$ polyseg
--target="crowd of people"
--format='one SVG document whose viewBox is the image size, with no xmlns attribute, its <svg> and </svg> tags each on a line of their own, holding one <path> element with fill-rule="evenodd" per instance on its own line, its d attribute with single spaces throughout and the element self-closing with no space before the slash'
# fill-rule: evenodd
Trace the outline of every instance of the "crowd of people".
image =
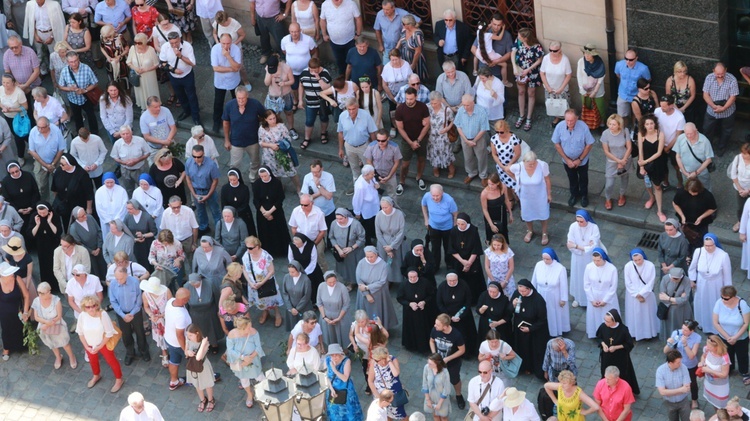
<svg viewBox="0 0 750 421">
<path fill-rule="evenodd" d="M 165 15 L 147 1 L 37 0 L 5 11 L 9 29 L 3 61 L 0 132 L 0 248 L 0 324 L 5 362 L 24 347 L 23 323 L 36 322 L 41 340 L 55 355 L 54 369 L 79 366 L 69 335 L 77 333 L 92 374 L 87 389 L 101 381 L 100 355 L 116 379 L 109 391 L 116 394 L 126 381 L 116 354 L 121 340 L 125 366 L 149 361 L 155 348 L 173 391 L 190 382 L 198 394 L 198 412 L 212 412 L 216 406 L 214 384 L 222 379 L 206 355 L 220 356 L 238 380 L 248 409 L 255 405 L 254 385 L 263 378 L 264 347 L 256 323 L 286 330 L 287 375 L 292 376 L 311 367 L 327 373 L 326 412 L 330 420 L 448 420 L 454 410 L 474 412 L 474 421 L 556 419 L 581 419 L 593 413 L 606 420 L 627 420 L 640 387 L 630 354 L 636 341 L 662 340 L 665 363 L 657 369 L 655 385 L 672 420 L 700 420 L 698 378 L 703 378 L 703 398 L 717 410 L 716 419 L 750 413 L 730 397 L 729 376 L 734 369 L 750 385 L 748 354 L 750 309 L 732 284 L 730 258 L 709 228 L 718 206 L 711 191 L 714 149 L 719 157 L 728 151 L 739 93 L 737 79 L 719 62 L 702 83 L 706 112 L 696 107 L 697 83 L 683 62 L 677 62 L 660 98 L 651 88 L 651 72 L 631 48 L 617 64 L 617 114 L 605 115 L 605 64 L 593 44 L 585 45 L 575 73 L 583 104 L 596 112 L 583 120 L 570 104 L 573 69 L 559 42 L 550 41 L 546 52 L 531 28 L 521 28 L 514 40 L 500 12 L 474 32 L 449 9 L 435 25 L 434 38 L 441 75 L 430 75 L 419 17 L 384 0 L 375 20 L 376 49 L 364 38 L 361 11 L 353 0 L 297 1 L 251 0 L 248 17 L 260 39 L 265 101 L 252 99 L 241 46 L 248 32 L 214 0 L 171 0 Z M 598 226 L 586 209 L 578 210 L 567 234 L 568 267 L 548 244 L 551 192 L 550 169 L 512 129 L 532 130 L 538 86 L 543 88 L 547 115 L 552 118 L 552 146 L 561 158 L 570 184 L 569 206 L 589 206 L 588 169 L 597 129 L 606 161 L 605 210 L 625 206 L 630 172 L 642 181 L 663 228 L 653 261 L 638 247 L 621 269 L 611 263 Z M 576 343 L 562 336 L 571 331 L 570 307 L 586 308 L 586 336 L 598 342 L 601 379 L 590 395 L 577 385 Z M 352 171 L 351 210 L 335 195 L 337 181 L 324 167 L 338 163 L 314 159 L 303 176 L 294 147 L 328 143 L 329 115 L 336 128 L 338 158 Z M 744 144 L 726 171 L 737 192 L 735 231 L 743 243 L 742 268 L 750 270 L 750 144 Z M 458 151 L 463 154 L 466 186 L 479 177 L 483 232 L 440 183 L 428 186 L 423 177 L 428 160 L 436 177 L 455 178 Z M 199 60 L 190 42 L 198 21 L 209 44 L 215 96 L 212 111 L 212 139 L 202 124 L 194 72 Z M 529 244 L 539 221 L 543 249 L 531 275 L 517 275 L 508 227 L 518 204 Z M 426 239 L 406 240 L 407 219 L 397 199 L 406 191 L 412 157 L 417 159 L 415 186 L 425 194 L 420 198 Z M 387 348 L 397 330 L 404 349 L 424 356 L 422 381 L 409 397 L 398 360 Z M 158 409 L 135 392 L 120 418 L 126 421 L 147 414 L 157 420 Z M 546 381 L 536 409 L 513 379 L 528 374 Z M 193 123 L 183 156 L 176 156 L 177 122 L 191 117 Z M 506 121 L 505 88 L 517 87 L 518 119 Z M 675 218 L 668 217 L 662 194 L 669 186 L 671 165 L 678 190 L 672 202 Z M 284 179 L 289 179 L 300 205 L 286 210 Z M 477 364 L 478 374 L 463 385 L 462 364 Z M 366 383 L 354 385 L 351 366 L 359 359 Z M 323 68 L 319 49 L 330 49 L 336 68 Z M 421 413 L 406 414 L 408 400 L 424 400 Z M 298 109 L 305 109 L 302 139 L 293 122 Z M 219 159 L 222 145 L 231 155 L 225 174 Z M 106 67 L 106 87 L 92 69 Z M 622 300 L 616 294 L 621 274 L 626 288 Z M 163 103 L 158 91 L 163 83 L 170 95 Z M 363 409 L 359 393 L 375 398 Z"/>
</svg>

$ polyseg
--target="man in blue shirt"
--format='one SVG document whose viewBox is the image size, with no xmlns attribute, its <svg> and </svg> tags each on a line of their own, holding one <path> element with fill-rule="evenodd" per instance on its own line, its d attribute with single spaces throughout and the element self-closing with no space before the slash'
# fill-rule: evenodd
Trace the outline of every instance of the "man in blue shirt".
<svg viewBox="0 0 750 421">
<path fill-rule="evenodd" d="M 141 356 L 144 362 L 150 362 L 150 357 L 143 323 L 142 308 L 142 294 L 138 278 L 129 275 L 127 267 L 119 267 L 115 268 L 115 282 L 111 283 L 109 289 L 109 297 L 113 310 L 115 311 L 118 325 L 122 332 L 122 341 L 126 349 L 126 356 L 123 363 L 127 366 L 131 365 L 135 356 L 133 334 L 135 334 Z"/>
<path fill-rule="evenodd" d="M 450 255 L 448 249 L 449 238 L 451 230 L 455 224 L 458 211 L 457 206 L 453 198 L 448 194 L 443 192 L 443 186 L 439 184 L 432 184 L 430 188 L 429 192 L 424 195 L 421 202 L 425 226 L 427 227 L 431 246 L 431 250 L 436 260 L 435 269 L 439 269 L 441 261 L 441 243 L 445 253 L 446 265 L 448 266 Z"/>
<path fill-rule="evenodd" d="M 215 91 L 213 113 L 213 131 L 218 133 L 226 94 L 229 91 L 234 98 L 234 89 L 241 83 L 240 70 L 242 67 L 242 53 L 240 47 L 234 44 L 230 34 L 226 33 L 221 36 L 219 44 L 214 45 L 211 50 L 211 62 L 214 72 L 214 83 Z"/>
<path fill-rule="evenodd" d="M 396 47 L 401 35 L 403 28 L 402 17 L 412 14 L 404 9 L 396 7 L 393 0 L 383 0 L 382 5 L 382 9 L 377 13 L 373 27 L 375 32 L 378 43 L 378 50 L 382 56 L 382 65 L 389 63 L 389 52 Z M 418 25 L 422 20 L 412 13 Z"/>
<path fill-rule="evenodd" d="M 257 178 L 257 172 L 260 166 L 260 150 L 258 140 L 259 119 L 263 116 L 266 111 L 265 107 L 257 100 L 253 98 L 249 98 L 249 94 L 244 85 L 239 85 L 235 90 L 235 99 L 231 100 L 225 104 L 223 114 L 224 148 L 230 152 L 230 168 L 239 168 L 244 153 L 247 153 L 250 159 L 249 175 L 250 183 Z"/>
<path fill-rule="evenodd" d="M 210 231 L 208 225 L 206 206 L 208 203 L 214 222 L 214 226 L 219 224 L 221 216 L 216 191 L 220 177 L 220 173 L 217 165 L 215 161 L 211 159 L 206 159 L 203 145 L 194 145 L 192 149 L 192 158 L 188 159 L 185 164 L 186 183 L 194 201 L 199 226 L 198 235 L 202 235 Z"/>
<path fill-rule="evenodd" d="M 690 393 L 691 381 L 688 370 L 682 363 L 682 357 L 680 352 L 676 350 L 670 350 L 666 356 L 666 362 L 657 368 L 655 379 L 655 385 L 659 393 L 664 399 L 663 405 L 665 406 L 668 412 L 668 416 L 670 420 L 676 420 L 687 421 L 690 415 L 691 407 Z"/>
<path fill-rule="evenodd" d="M 128 24 L 131 20 L 132 16 L 130 8 L 124 0 L 106 0 L 97 4 L 95 10 L 95 23 L 101 27 L 110 24 L 114 27 L 116 32 L 124 36 L 129 43 L 130 40 L 127 31 Z"/>
<path fill-rule="evenodd" d="M 569 179 L 570 197 L 568 201 L 569 206 L 573 207 L 580 197 L 582 207 L 587 207 L 589 202 L 588 197 L 588 155 L 592 148 L 595 141 L 586 124 L 579 120 L 575 110 L 570 109 L 565 112 L 565 120 L 557 124 L 553 133 L 552 140 L 556 150 L 563 160 L 565 170 Z"/>
<path fill-rule="evenodd" d="M 68 92 L 68 98 L 71 109 L 72 118 L 76 126 L 76 131 L 84 127 L 82 111 L 86 112 L 87 121 L 89 125 L 90 132 L 98 135 L 98 120 L 93 103 L 86 98 L 86 94 L 97 87 L 98 80 L 92 69 L 88 65 L 81 63 L 78 53 L 74 51 L 69 51 L 66 55 L 68 65 L 60 71 L 58 84 L 61 90 Z"/>
<path fill-rule="evenodd" d="M 637 95 L 638 91 L 637 83 L 640 78 L 651 80 L 651 75 L 648 67 L 644 64 L 638 61 L 637 51 L 632 47 L 626 51 L 624 59 L 616 63 L 615 72 L 619 80 L 617 104 L 617 113 L 625 119 L 631 115 L 631 104 L 633 97 Z M 626 121 L 625 127 L 628 126 Z"/>
<path fill-rule="evenodd" d="M 360 109 L 358 104 L 355 98 L 347 98 L 345 103 L 347 112 L 340 114 L 337 127 L 339 148 L 338 152 L 340 159 L 347 155 L 354 182 L 360 176 L 362 167 L 361 163 L 367 162 L 364 154 L 369 143 L 375 139 L 375 134 L 378 130 L 373 119 L 367 111 Z M 353 188 L 351 192 L 353 195 Z"/>
<path fill-rule="evenodd" d="M 346 79 L 359 84 L 362 77 L 369 77 L 373 89 L 378 89 L 380 85 L 380 76 L 383 67 L 380 56 L 374 49 L 370 47 L 366 37 L 360 36 L 355 39 L 355 48 L 350 49 L 346 58 L 347 66 L 345 74 Z"/>
<path fill-rule="evenodd" d="M 37 121 L 36 127 L 32 128 L 29 134 L 29 153 L 35 161 L 33 171 L 42 199 L 46 199 L 49 195 L 49 178 L 57 167 L 63 153 L 66 147 L 66 143 L 59 128 L 55 125 L 51 125 L 49 121 L 46 117 L 40 117 Z"/>
</svg>

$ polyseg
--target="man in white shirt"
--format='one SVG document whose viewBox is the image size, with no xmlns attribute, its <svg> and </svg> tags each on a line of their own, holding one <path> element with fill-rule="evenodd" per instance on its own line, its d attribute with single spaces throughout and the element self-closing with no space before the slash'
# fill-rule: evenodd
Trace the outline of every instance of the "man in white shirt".
<svg viewBox="0 0 750 421">
<path fill-rule="evenodd" d="M 224 105 L 224 100 L 228 91 L 234 99 L 235 95 L 234 90 L 241 83 L 240 70 L 242 67 L 242 52 L 239 46 L 235 45 L 230 34 L 226 33 L 221 36 L 218 44 L 214 45 L 211 49 L 211 65 L 214 71 L 214 84 L 215 90 L 213 110 L 213 132 L 218 134 L 221 123 Z"/>
<path fill-rule="evenodd" d="M 195 84 L 195 75 L 192 70 L 196 63 L 196 59 L 192 45 L 184 40 L 183 42 L 179 32 L 170 32 L 167 36 L 169 44 L 168 48 L 163 47 L 160 52 L 159 59 L 162 62 L 167 62 L 170 82 L 182 107 L 183 111 L 177 119 L 179 121 L 191 116 L 195 125 L 201 125 L 199 101 L 197 96 Z"/>
<path fill-rule="evenodd" d="M 388 415 L 387 408 L 394 399 L 394 395 L 392 391 L 388 390 L 383 390 L 376 399 L 373 400 L 367 411 L 366 421 L 388 421 Z"/>
<path fill-rule="evenodd" d="M 151 151 L 149 159 L 149 165 L 153 164 L 154 157 L 160 149 L 171 145 L 177 132 L 176 124 L 171 112 L 168 108 L 162 106 L 161 99 L 157 96 L 151 96 L 147 98 L 147 110 L 140 115 L 139 125 L 143 138 L 147 141 Z"/>
<path fill-rule="evenodd" d="M 299 77 L 303 70 L 308 67 L 309 59 L 318 54 L 317 45 L 314 39 L 308 35 L 302 33 L 298 23 L 292 23 L 289 27 L 289 34 L 282 39 L 280 45 L 282 51 L 286 58 L 287 64 L 291 67 L 294 78 L 294 82 L 291 87 L 294 99 L 299 97 Z"/>
<path fill-rule="evenodd" d="M 179 366 L 185 357 L 186 341 L 185 329 L 192 323 L 192 319 L 185 306 L 189 302 L 190 296 L 190 291 L 185 288 L 181 288 L 176 291 L 175 298 L 168 300 L 165 309 L 165 324 L 164 339 L 167 345 L 169 358 L 169 364 L 168 368 L 170 375 L 169 390 L 173 391 L 185 384 L 185 378 L 178 377 Z"/>
<path fill-rule="evenodd" d="M 180 196 L 172 196 L 169 200 L 169 207 L 163 212 L 160 230 L 169 229 L 172 233 L 175 241 L 181 241 L 186 258 L 183 267 L 187 268 L 191 267 L 193 253 L 197 246 L 198 230 L 199 226 L 193 210 L 186 206 L 183 206 Z"/>
<path fill-rule="evenodd" d="M 359 8 L 353 0 L 326 0 L 321 6 L 320 21 L 321 33 L 324 41 L 329 44 L 333 53 L 339 72 L 343 75 L 347 66 L 346 59 L 349 50 L 355 47 L 354 39 L 362 34 L 363 20 Z"/>
<path fill-rule="evenodd" d="M 119 421 L 165 421 L 158 408 L 152 403 L 146 402 L 142 394 L 138 392 L 133 392 L 128 397 L 128 406 L 123 409 L 120 414 Z"/>
<path fill-rule="evenodd" d="M 335 220 L 335 213 L 336 207 L 334 202 L 333 195 L 336 191 L 335 180 L 332 174 L 324 170 L 321 160 L 315 158 L 310 165 L 311 172 L 305 175 L 302 184 L 301 191 L 310 195 L 314 204 L 324 213 L 326 226 L 330 227 L 331 223 Z"/>
<path fill-rule="evenodd" d="M 665 139 L 664 150 L 676 172 L 676 177 L 678 181 L 677 188 L 679 189 L 683 188 L 683 180 L 676 158 L 676 153 L 673 149 L 676 144 L 677 138 L 683 133 L 686 122 L 683 113 L 676 108 L 674 102 L 674 97 L 670 95 L 665 95 L 660 98 L 660 107 L 655 110 L 653 114 L 657 117 L 659 124 L 659 130 L 664 133 Z M 669 186 L 668 179 L 668 175 L 662 183 L 662 187 L 665 188 Z"/>
<path fill-rule="evenodd" d="M 493 420 L 501 414 L 499 410 L 489 411 L 490 404 L 493 400 L 501 395 L 505 388 L 502 380 L 494 376 L 492 366 L 489 361 L 485 360 L 480 362 L 478 368 L 479 374 L 471 379 L 468 386 L 468 402 L 471 409 L 474 413 L 473 421 L 486 421 Z"/>
<path fill-rule="evenodd" d="M 121 173 L 120 182 L 127 192 L 128 196 L 132 196 L 132 194 L 139 181 L 140 174 L 148 170 L 144 167 L 150 155 L 151 150 L 143 137 L 133 135 L 132 128 L 128 125 L 123 125 L 120 129 L 120 138 L 114 144 L 110 155 L 121 167 Z"/>
<path fill-rule="evenodd" d="M 328 266 L 324 255 L 325 249 L 325 245 L 323 241 L 327 233 L 327 228 L 325 216 L 321 209 L 313 204 L 311 195 L 303 193 L 300 197 L 300 205 L 294 208 L 289 220 L 289 224 L 293 236 L 299 232 L 303 234 L 315 242 L 317 250 L 318 256 L 317 260 L 323 272 L 328 271 Z"/>
<path fill-rule="evenodd" d="M 87 128 L 83 127 L 78 130 L 78 136 L 71 141 L 70 152 L 72 156 L 76 159 L 81 167 L 88 172 L 89 176 L 97 189 L 102 185 L 103 164 L 106 158 L 107 153 L 107 149 L 99 135 L 91 134 Z"/>
<path fill-rule="evenodd" d="M 23 36 L 34 46 L 40 63 L 41 75 L 46 75 L 49 70 L 49 55 L 54 53 L 54 47 L 57 42 L 64 40 L 65 19 L 63 15 L 61 5 L 56 1 L 36 0 L 27 2 L 24 26 L 23 31 Z"/>
<path fill-rule="evenodd" d="M 212 22 L 219 11 L 223 11 L 223 7 L 220 0 L 195 0 L 195 6 L 196 14 L 200 20 L 202 32 L 207 40 L 210 48 L 211 48 L 215 45 L 215 41 L 211 31 L 213 31 Z"/>
</svg>

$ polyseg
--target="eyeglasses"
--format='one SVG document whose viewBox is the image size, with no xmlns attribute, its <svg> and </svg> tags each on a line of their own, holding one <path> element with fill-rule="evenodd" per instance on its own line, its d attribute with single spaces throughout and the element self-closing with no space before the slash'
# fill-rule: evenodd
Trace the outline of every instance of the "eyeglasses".
<svg viewBox="0 0 750 421">
<path fill-rule="evenodd" d="M 135 43 L 135 45 L 144 45 L 144 43 L 142 42 L 137 41 L 133 43 Z"/>
<path fill-rule="evenodd" d="M 75 277 L 78 277 L 86 275 L 87 274 L 81 273 L 77 273 L 79 274 L 74 274 Z"/>
<path fill-rule="evenodd" d="M 498 134 L 502 135 L 506 133 L 505 131 L 497 131 Z"/>
<path fill-rule="evenodd" d="M 631 61 L 635 61 L 637 59 L 635 58 L 627 58 L 626 56 L 625 60 L 629 62 Z"/>
<path fill-rule="evenodd" d="M 490 373 L 490 371 L 486 371 L 478 370 L 478 373 L 481 374 L 486 374 Z"/>
<path fill-rule="evenodd" d="M 257 247 L 255 246 L 247 246 L 247 248 L 246 246 L 247 250 L 253 250 Z"/>
<path fill-rule="evenodd" d="M 560 51 L 562 49 L 557 48 L 559 49 L 553 50 L 554 49 L 549 49 L 550 53 L 556 53 Z"/>
<path fill-rule="evenodd" d="M 196 139 L 203 139 L 205 138 L 205 134 L 201 134 L 203 135 L 196 136 Z"/>
<path fill-rule="evenodd" d="M 300 206 L 304 207 L 308 207 L 310 206 L 309 202 L 308 204 L 300 204 Z"/>
<path fill-rule="evenodd" d="M 734 297 L 725 297 L 723 296 L 721 297 L 723 301 L 728 301 Z"/>
<path fill-rule="evenodd" d="M 455 19 L 444 19 L 445 22 L 451 22 L 455 21 Z"/>
</svg>

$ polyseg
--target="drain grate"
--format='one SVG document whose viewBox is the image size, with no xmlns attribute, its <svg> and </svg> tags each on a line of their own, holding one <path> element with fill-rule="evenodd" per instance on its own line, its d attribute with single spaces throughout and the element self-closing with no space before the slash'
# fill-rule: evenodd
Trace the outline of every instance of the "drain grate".
<svg viewBox="0 0 750 421">
<path fill-rule="evenodd" d="M 656 250 L 658 247 L 658 243 L 659 233 L 647 232 L 643 232 L 642 236 L 637 245 L 638 247 L 643 248 L 647 248 Z"/>
</svg>

